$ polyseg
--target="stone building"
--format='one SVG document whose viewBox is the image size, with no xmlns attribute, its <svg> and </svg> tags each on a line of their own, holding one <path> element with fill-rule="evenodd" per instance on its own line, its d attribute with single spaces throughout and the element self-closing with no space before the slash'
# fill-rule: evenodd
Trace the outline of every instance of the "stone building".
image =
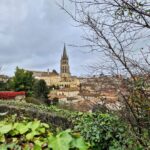
<svg viewBox="0 0 150 150">
<path fill-rule="evenodd" d="M 60 64 L 60 74 L 55 70 L 54 69 L 51 73 L 49 70 L 48 68 L 48 70 L 44 72 L 40 71 L 31 71 L 33 72 L 33 76 L 37 79 L 42 79 L 46 81 L 44 82 L 46 82 L 48 86 L 58 86 L 70 88 L 71 87 L 77 87 L 81 84 L 80 83 L 79 79 L 75 76 L 71 76 L 69 62 L 69 58 L 67 54 L 66 46 L 64 45 L 63 53 L 61 57 Z"/>
<path fill-rule="evenodd" d="M 69 61 L 66 51 L 66 47 L 64 44 L 63 56 L 62 54 L 60 65 L 60 71 L 61 81 L 64 82 L 70 82 L 71 80 L 71 75 L 70 70 Z"/>
<path fill-rule="evenodd" d="M 8 76 L 4 75 L 0 75 L 0 81 L 3 82 L 7 82 L 10 78 Z"/>
</svg>

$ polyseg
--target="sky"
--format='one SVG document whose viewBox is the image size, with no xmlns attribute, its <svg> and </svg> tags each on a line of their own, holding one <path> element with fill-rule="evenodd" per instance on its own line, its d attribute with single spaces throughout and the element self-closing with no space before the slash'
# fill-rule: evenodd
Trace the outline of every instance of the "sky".
<svg viewBox="0 0 150 150">
<path fill-rule="evenodd" d="M 48 69 L 52 70 L 54 69 L 60 73 L 60 59 L 63 51 L 64 43 L 66 43 L 67 51 L 69 58 L 70 68 L 72 75 L 82 76 L 88 73 L 86 66 L 94 62 L 98 59 L 95 54 L 87 52 L 86 50 L 80 47 L 74 47 L 70 46 L 71 44 L 78 45 L 83 44 L 83 41 L 81 37 L 82 33 L 81 29 L 76 27 L 72 19 L 63 11 L 57 5 L 55 0 L 0 0 L 0 58 L 1 74 L 6 74 L 10 76 L 14 74 L 16 66 L 29 70 L 45 71 Z M 60 4 L 63 0 L 57 0 Z M 70 6 L 66 3 L 64 4 L 68 7 Z"/>
</svg>

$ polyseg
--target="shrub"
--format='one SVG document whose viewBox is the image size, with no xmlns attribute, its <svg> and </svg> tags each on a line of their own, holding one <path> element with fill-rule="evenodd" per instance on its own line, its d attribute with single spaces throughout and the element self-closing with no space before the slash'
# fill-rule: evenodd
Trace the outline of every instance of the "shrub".
<svg viewBox="0 0 150 150">
<path fill-rule="evenodd" d="M 7 88 L 7 83 L 6 83 L 2 81 L 0 81 L 0 91 L 5 91 Z"/>
<path fill-rule="evenodd" d="M 38 99 L 33 97 L 27 97 L 26 100 L 27 103 L 30 103 L 38 105 L 45 104 L 44 101 Z"/>
<path fill-rule="evenodd" d="M 5 150 L 10 149 L 10 150 L 19 149 L 27 149 L 42 150 L 50 148 L 54 150 L 68 150 L 73 148 L 74 149 L 83 150 L 87 150 L 89 146 L 88 145 L 81 136 L 69 130 L 62 131 L 56 134 L 56 135 L 52 133 L 48 124 L 42 123 L 38 120 L 35 120 L 31 121 L 25 118 L 21 121 L 17 121 L 14 115 L 12 117 L 2 121 L 0 121 L 0 145 L 1 149 Z"/>
<path fill-rule="evenodd" d="M 79 113 L 79 115 L 74 118 L 74 131 L 76 132 L 80 132 L 83 137 L 88 141 L 89 141 L 92 146 L 92 150 L 119 150 L 134 149 L 136 150 L 141 147 L 139 143 L 134 140 L 129 131 L 130 128 L 127 127 L 130 127 L 121 122 L 119 118 L 114 115 L 106 114 L 86 113 L 88 114 Z"/>
<path fill-rule="evenodd" d="M 34 119 L 36 118 L 42 121 L 43 122 L 50 124 L 52 124 L 55 129 L 58 128 L 65 129 L 72 128 L 72 123 L 69 119 L 72 113 L 70 111 L 64 110 L 59 109 L 53 106 L 49 107 L 48 107 L 44 105 L 36 105 L 29 103 L 17 101 L 1 101 L 0 99 L 0 110 L 6 110 L 3 112 L 8 112 L 8 114 L 17 114 L 17 116 L 23 116 L 28 117 Z"/>
<path fill-rule="evenodd" d="M 43 80 L 38 80 L 34 83 L 33 90 L 34 96 L 37 98 L 47 99 L 49 97 L 47 96 L 49 92 L 48 87 L 46 84 L 47 83 Z"/>
<path fill-rule="evenodd" d="M 33 85 L 35 80 L 33 76 L 33 73 L 25 70 L 23 69 L 21 69 L 17 67 L 16 70 L 15 75 L 9 82 L 10 89 L 14 90 L 15 91 L 25 91 L 27 95 L 27 96 L 31 96 L 32 94 L 33 89 Z"/>
</svg>

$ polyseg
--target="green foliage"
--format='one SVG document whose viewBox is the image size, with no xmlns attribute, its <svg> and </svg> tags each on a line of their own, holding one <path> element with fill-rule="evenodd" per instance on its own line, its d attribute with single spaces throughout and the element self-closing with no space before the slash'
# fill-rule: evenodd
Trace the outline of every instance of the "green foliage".
<svg viewBox="0 0 150 150">
<path fill-rule="evenodd" d="M 69 150 L 69 148 L 76 148 L 80 150 L 87 150 L 89 146 L 86 144 L 82 137 L 78 136 L 80 137 L 74 136 L 75 135 L 71 134 L 71 130 L 68 130 L 61 132 L 57 135 L 56 136 L 52 136 L 48 139 L 49 141 L 49 148 L 52 148 L 54 150 Z"/>
<path fill-rule="evenodd" d="M 12 79 L 10 83 L 11 88 L 16 91 L 23 91 L 27 92 L 28 95 L 32 95 L 33 86 L 34 80 L 33 73 L 28 71 L 23 70 L 25 69 L 19 69 L 17 66 L 16 70 L 15 75 Z"/>
<path fill-rule="evenodd" d="M 47 83 L 43 80 L 37 80 L 34 84 L 33 90 L 34 94 L 35 97 L 38 98 L 44 98 L 45 99 L 49 97 L 47 96 L 49 92 L 48 87 L 46 84 Z"/>
<path fill-rule="evenodd" d="M 9 149 L 12 150 L 16 149 L 39 150 L 51 148 L 53 150 L 68 150 L 74 148 L 72 149 L 81 150 L 87 150 L 89 146 L 88 145 L 81 136 L 75 136 L 75 134 L 70 130 L 63 131 L 55 135 L 50 131 L 50 128 L 48 124 L 42 123 L 38 120 L 31 121 L 25 118 L 21 121 L 17 121 L 14 115 L 10 118 L 5 119 L 7 120 L 0 121 L 0 145 L 1 149 L 5 150 Z"/>
<path fill-rule="evenodd" d="M 112 116 L 108 114 L 86 114 L 82 115 L 81 113 L 81 116 L 77 119 L 75 119 L 75 124 L 74 130 L 77 132 L 81 132 L 81 136 L 82 134 L 86 140 L 90 142 L 94 149 L 101 150 L 108 149 L 112 146 L 114 146 L 114 142 L 118 142 L 118 147 L 123 147 L 124 138 L 125 126 L 123 126 L 117 117 Z"/>
<path fill-rule="evenodd" d="M 31 103 L 37 105 L 45 105 L 44 101 L 39 100 L 38 98 L 30 97 L 26 97 L 26 101 L 27 103 Z"/>
<path fill-rule="evenodd" d="M 0 91 L 5 91 L 7 88 L 7 83 L 6 83 L 2 81 L 0 81 Z"/>
<path fill-rule="evenodd" d="M 46 105 L 37 105 L 24 102 L 18 101 L 8 101 L 8 100 L 6 101 L 0 100 L 0 105 L 5 105 L 9 107 L 9 106 L 16 107 L 20 109 L 24 109 L 29 110 L 29 109 L 34 110 L 38 110 L 40 113 L 40 111 L 43 112 L 48 113 L 46 112 L 52 113 L 56 114 L 54 115 L 64 116 L 68 118 L 69 120 L 69 117 L 73 116 L 79 113 L 75 112 L 72 112 L 68 110 L 66 110 L 60 109 L 55 106 L 51 106 L 47 107 Z"/>
<path fill-rule="evenodd" d="M 128 84 L 128 90 L 127 101 L 128 107 L 125 107 L 125 109 L 123 113 L 126 114 L 127 118 L 126 116 L 127 120 L 129 117 L 129 122 L 132 127 L 135 130 L 134 133 L 138 138 L 141 142 L 142 140 L 143 145 L 147 145 L 146 142 L 147 144 L 145 137 L 143 140 L 143 134 L 145 134 L 145 130 L 148 134 L 149 140 L 150 138 L 150 115 L 149 110 L 150 106 L 149 93 L 150 84 L 149 83 L 149 78 L 137 77 L 134 81 L 130 81 Z M 131 109 L 128 109 L 129 108 Z"/>
<path fill-rule="evenodd" d="M 6 104 L 12 108 L 12 106 L 14 106 L 20 109 L 19 114 L 21 113 L 21 110 L 25 110 L 29 113 L 29 110 L 35 110 L 33 114 L 35 119 L 35 113 L 36 111 L 40 113 L 41 112 L 43 113 L 41 117 L 39 119 L 43 120 L 45 116 L 49 116 L 46 118 L 46 122 L 48 122 L 48 118 L 53 117 L 54 119 L 54 123 L 55 125 L 59 122 L 58 128 L 62 128 L 60 127 L 69 120 L 69 126 L 64 129 L 71 128 L 72 128 L 75 133 L 70 133 L 67 129 L 67 133 L 54 135 L 54 133 L 51 137 L 52 143 L 52 145 L 48 147 L 51 147 L 55 145 L 53 143 L 62 142 L 62 138 L 60 137 L 64 136 L 63 138 L 67 137 L 68 135 L 65 134 L 71 134 L 71 135 L 74 140 L 69 144 L 72 148 L 74 144 L 75 146 L 76 144 L 76 148 L 82 149 L 82 144 L 84 140 L 82 139 L 84 138 L 87 142 L 89 142 L 92 150 L 103 150 L 107 149 L 112 150 L 130 150 L 145 149 L 149 146 L 150 149 L 150 141 L 148 137 L 148 132 L 147 130 L 141 135 L 147 144 L 147 147 L 143 147 L 136 138 L 133 133 L 133 131 L 130 125 L 120 120 L 117 116 L 113 114 L 91 113 L 72 112 L 67 110 L 59 109 L 58 108 L 53 106 L 47 107 L 48 106 L 30 104 L 22 102 L 2 101 L 0 101 L 0 105 L 2 105 Z M 40 135 L 35 135 L 38 133 L 33 131 L 28 135 L 28 139 L 33 138 L 38 136 Z M 60 123 L 61 117 L 65 117 L 67 120 Z M 39 144 L 43 142 L 42 138 L 39 142 L 37 138 L 35 142 Z M 23 127 L 20 127 L 24 130 L 25 134 L 27 133 Z M 0 137 L 3 141 L 4 139 L 3 135 Z M 76 140 L 76 137 L 80 137 L 80 133 L 81 134 L 82 138 L 77 138 Z M 55 130 L 57 129 L 53 130 L 51 127 L 51 131 L 57 131 Z M 39 129 L 43 132 L 44 132 L 44 129 Z M 83 145 L 83 149 L 87 146 Z M 60 118 L 57 119 L 58 115 Z M 53 123 L 51 119 L 51 124 Z M 78 145 L 77 147 L 78 143 L 80 143 L 79 146 Z M 31 116 L 29 117 L 32 117 L 32 113 Z"/>
<path fill-rule="evenodd" d="M 58 109 L 57 107 L 52 106 L 48 107 L 45 105 L 37 105 L 29 103 L 16 101 L 2 101 L 1 99 L 0 104 L 0 109 L 2 110 L 6 110 L 3 112 L 9 112 L 7 113 L 12 114 L 17 113 L 19 118 L 19 116 L 24 116 L 29 117 L 34 119 L 35 118 L 42 120 L 42 122 L 44 122 L 52 124 L 54 127 L 54 132 L 56 127 L 60 128 L 65 129 L 72 127 L 71 118 L 71 117 L 74 113 L 67 110 Z"/>
<path fill-rule="evenodd" d="M 76 132 L 80 132 L 83 137 L 92 145 L 92 149 L 95 150 L 106 150 L 104 149 L 113 150 L 121 150 L 132 149 L 137 150 L 139 147 L 144 148 L 139 144 L 141 143 L 137 142 L 134 136 L 132 136 L 132 132 L 131 131 L 130 126 L 129 126 L 121 121 L 117 116 L 108 114 L 103 114 L 97 113 L 99 114 L 93 113 L 79 113 L 78 116 L 74 117 L 74 131 Z"/>
</svg>

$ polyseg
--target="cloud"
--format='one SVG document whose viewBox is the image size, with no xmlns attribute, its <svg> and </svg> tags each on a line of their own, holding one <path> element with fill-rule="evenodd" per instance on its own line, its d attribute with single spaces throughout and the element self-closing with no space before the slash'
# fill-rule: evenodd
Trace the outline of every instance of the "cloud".
<svg viewBox="0 0 150 150">
<path fill-rule="evenodd" d="M 79 28 L 73 27 L 72 24 L 74 24 L 69 16 L 62 11 L 56 4 L 56 0 L 1 0 L 0 3 L 0 66 L 3 66 L 3 72 L 10 75 L 13 75 L 16 66 L 28 69 L 39 70 L 56 69 L 59 73 L 60 58 L 62 53 L 64 41 L 68 44 L 72 43 L 77 44 L 83 43 L 79 36 L 83 33 Z M 92 60 L 90 54 L 83 54 L 79 48 L 67 47 L 70 60 L 71 69 L 73 74 L 79 75 L 83 72 L 83 65 Z"/>
</svg>

